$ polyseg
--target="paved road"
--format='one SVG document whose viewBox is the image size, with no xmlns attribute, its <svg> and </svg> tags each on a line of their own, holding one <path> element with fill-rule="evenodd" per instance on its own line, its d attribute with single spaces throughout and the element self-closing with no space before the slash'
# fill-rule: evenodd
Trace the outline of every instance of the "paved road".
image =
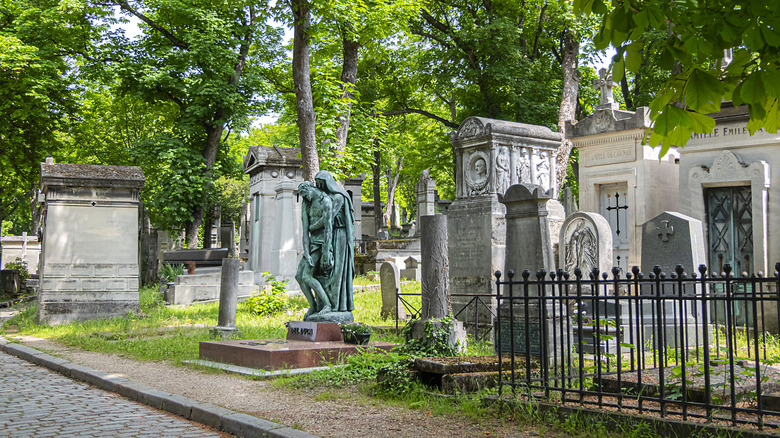
<svg viewBox="0 0 780 438">
<path fill-rule="evenodd" d="M 116 395 L 69 379 L 59 374 L 4 353 L 0 351 L 0 437 L 172 437 L 223 437 L 228 436 L 180 418 L 128 400 Z"/>
</svg>

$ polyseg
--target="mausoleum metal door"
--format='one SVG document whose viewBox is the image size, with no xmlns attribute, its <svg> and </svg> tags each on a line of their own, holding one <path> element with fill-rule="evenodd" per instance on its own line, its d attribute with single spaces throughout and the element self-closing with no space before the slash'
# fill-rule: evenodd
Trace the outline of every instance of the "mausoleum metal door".
<svg viewBox="0 0 780 438">
<path fill-rule="evenodd" d="M 708 255 L 709 269 L 722 273 L 724 264 L 730 264 L 737 276 L 743 272 L 753 273 L 753 240 L 752 217 L 752 194 L 749 186 L 738 186 L 736 187 L 720 187 L 706 189 L 705 196 L 708 230 Z"/>
<path fill-rule="evenodd" d="M 628 184 L 624 183 L 605 184 L 600 186 L 600 214 L 606 218 L 612 231 L 613 243 L 613 265 L 622 269 L 623 273 L 628 272 L 629 264 L 630 231 L 629 227 L 631 214 L 629 207 L 628 190 Z"/>
</svg>

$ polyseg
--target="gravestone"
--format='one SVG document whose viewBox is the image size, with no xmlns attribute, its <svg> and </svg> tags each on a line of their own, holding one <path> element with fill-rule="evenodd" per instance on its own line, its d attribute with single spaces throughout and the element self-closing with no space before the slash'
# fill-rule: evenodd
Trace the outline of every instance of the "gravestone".
<svg viewBox="0 0 780 438">
<path fill-rule="evenodd" d="M 380 316 L 384 319 L 392 318 L 396 318 L 396 312 L 397 310 L 398 321 L 406 317 L 404 306 L 398 300 L 396 295 L 400 288 L 400 274 L 397 266 L 392 261 L 385 261 L 380 268 L 380 281 L 382 296 L 382 307 Z"/>
<path fill-rule="evenodd" d="M 82 164 L 54 164 L 52 159 L 41 165 L 41 188 L 45 198 L 41 266 L 41 278 L 37 318 L 39 322 L 54 325 L 67 323 L 75 320 L 109 318 L 139 311 L 139 195 L 145 180 L 140 167 L 86 165 Z"/>
<path fill-rule="evenodd" d="M 220 247 L 228 249 L 230 257 L 235 256 L 235 241 L 234 237 L 235 233 L 235 223 L 229 219 L 221 223 L 219 228 L 220 232 Z"/>
<path fill-rule="evenodd" d="M 534 273 L 544 269 L 548 273 L 555 270 L 555 264 L 552 243 L 549 232 L 547 204 L 551 194 L 542 187 L 531 184 L 517 184 L 510 187 L 499 199 L 506 207 L 506 266 L 503 271 L 505 276 L 510 269 L 516 272 L 515 282 L 519 279 L 519 273 L 526 269 Z M 560 358 L 572 352 L 572 345 L 562 341 L 572 339 L 571 326 L 565 322 L 566 317 L 561 308 L 550 301 L 543 307 L 538 299 L 526 302 L 518 301 L 503 301 L 500 311 L 501 325 L 501 342 L 494 342 L 496 350 L 500 348 L 503 353 L 528 354 L 538 357 L 543 351 L 547 351 L 548 365 L 562 364 Z M 555 288 L 549 288 L 544 293 L 555 293 Z M 562 327 L 570 333 L 561 333 Z M 537 296 L 534 291 L 528 295 Z M 520 293 L 517 287 L 515 294 Z M 525 318 L 527 309 L 528 319 Z M 526 343 L 526 329 L 528 338 Z"/>
<path fill-rule="evenodd" d="M 506 206 L 506 265 L 503 271 L 513 270 L 518 273 L 526 269 L 536 272 L 542 269 L 550 272 L 555 270 L 552 242 L 549 231 L 547 203 L 551 195 L 541 187 L 536 185 L 517 184 L 510 187 L 505 194 L 498 199 Z"/>
<path fill-rule="evenodd" d="M 613 259 L 612 252 L 612 232 L 606 219 L 598 213 L 579 212 L 568 216 L 561 229 L 559 241 L 559 267 L 573 276 L 575 268 L 579 268 L 586 279 L 593 268 L 598 268 L 599 272 L 611 272 Z"/>
<path fill-rule="evenodd" d="M 682 265 L 689 278 L 692 273 L 698 274 L 698 265 L 706 263 L 703 233 L 701 221 L 676 212 L 663 212 L 642 225 L 642 271 L 646 279 L 651 278 L 655 266 L 660 266 L 662 272 L 668 279 L 673 277 L 677 265 Z M 686 330 L 685 339 L 702 341 L 702 330 L 709 325 L 702 319 L 701 301 L 683 300 L 681 313 L 679 295 L 688 296 L 700 294 L 695 285 L 689 283 L 684 285 L 681 291 L 671 284 L 661 284 L 660 296 L 670 297 L 660 302 L 660 315 L 656 301 L 646 300 L 641 301 L 640 317 L 642 333 L 637 332 L 639 326 L 630 327 L 626 326 L 623 330 L 632 330 L 631 337 L 635 339 L 643 339 L 646 347 L 654 344 L 658 329 L 662 329 L 666 346 L 676 349 L 680 336 L 680 330 Z M 649 285 L 645 285 L 640 293 L 644 295 L 650 292 Z M 627 314 L 626 303 L 621 302 L 621 313 Z"/>
<path fill-rule="evenodd" d="M 2 257 L 0 260 L 0 268 L 4 268 L 7 263 L 13 262 L 18 258 L 27 263 L 27 270 L 30 275 L 38 275 L 38 269 L 41 246 L 37 236 L 29 235 L 24 231 L 21 236 L 3 236 L 0 240 L 2 244 Z"/>
<path fill-rule="evenodd" d="M 483 304 L 473 308 L 473 298 L 466 295 L 480 294 L 494 295 L 494 271 L 505 269 L 506 244 L 506 207 L 497 199 L 507 187 L 520 182 L 530 183 L 541 180 L 549 187 L 553 198 L 558 194 L 555 185 L 555 157 L 562 135 L 545 127 L 478 117 L 468 117 L 450 137 L 456 158 L 456 198 L 447 209 L 449 237 L 450 286 L 453 296 L 453 312 L 470 327 L 478 323 L 483 323 L 482 330 L 491 329 L 494 304 L 492 298 L 480 298 Z M 505 166 L 508 158 L 508 173 Z"/>
<path fill-rule="evenodd" d="M 668 275 L 674 273 L 676 265 L 682 265 L 688 274 L 697 273 L 699 265 L 706 264 L 706 254 L 702 223 L 697 219 L 675 212 L 664 212 L 644 223 L 642 227 L 642 262 L 641 271 L 646 275 L 650 274 L 655 266 L 660 266 L 662 271 Z"/>
<path fill-rule="evenodd" d="M 401 278 L 412 281 L 421 281 L 421 271 L 419 265 L 419 261 L 414 257 L 409 256 L 404 262 L 406 268 L 400 271 Z"/>
</svg>

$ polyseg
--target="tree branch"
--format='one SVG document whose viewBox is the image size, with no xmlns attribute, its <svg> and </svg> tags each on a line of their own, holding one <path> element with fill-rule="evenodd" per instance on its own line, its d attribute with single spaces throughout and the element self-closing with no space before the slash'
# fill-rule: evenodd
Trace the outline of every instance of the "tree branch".
<svg viewBox="0 0 780 438">
<path fill-rule="evenodd" d="M 116 3 L 122 9 L 137 17 L 148 25 L 162 34 L 167 39 L 176 46 L 184 50 L 189 50 L 190 45 L 176 37 L 175 35 L 131 6 L 127 0 L 121 1 L 121 0 Z"/>
<path fill-rule="evenodd" d="M 439 122 L 450 128 L 457 129 L 459 125 L 427 111 L 417 109 L 405 108 L 405 109 L 386 111 L 383 112 L 382 115 L 387 116 L 399 115 L 404 114 L 419 114 Z"/>
</svg>

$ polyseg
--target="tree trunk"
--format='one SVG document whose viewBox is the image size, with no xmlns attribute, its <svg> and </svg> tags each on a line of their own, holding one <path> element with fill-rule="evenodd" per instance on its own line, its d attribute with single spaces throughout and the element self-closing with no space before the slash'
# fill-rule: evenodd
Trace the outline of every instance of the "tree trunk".
<svg viewBox="0 0 780 438">
<path fill-rule="evenodd" d="M 561 65 L 563 78 L 563 84 L 562 97 L 559 111 L 558 130 L 562 134 L 563 138 L 561 145 L 558 149 L 556 168 L 556 186 L 559 190 L 562 186 L 566 176 L 567 166 L 572 147 L 572 141 L 566 138 L 566 122 L 575 120 L 574 119 L 578 97 L 578 89 L 580 77 L 577 70 L 579 49 L 579 39 L 573 34 L 571 30 L 567 30 L 564 34 L 564 47 Z"/>
<path fill-rule="evenodd" d="M 204 214 L 204 208 L 201 204 L 199 207 L 196 207 L 193 213 L 193 220 L 187 222 L 185 228 L 187 247 L 189 249 L 198 249 L 198 235 L 200 227 L 202 223 L 203 218 Z"/>
<path fill-rule="evenodd" d="M 346 36 L 343 40 L 343 62 L 341 78 L 343 85 L 343 90 L 342 99 L 348 101 L 344 111 L 345 112 L 337 117 L 339 125 L 336 132 L 336 138 L 337 142 L 336 147 L 339 152 L 346 148 L 351 112 L 352 105 L 351 101 L 352 97 L 352 90 L 356 82 L 358 59 L 360 44 L 356 41 L 351 41 Z"/>
<path fill-rule="evenodd" d="M 623 94 L 625 105 L 626 105 L 626 109 L 630 111 L 635 109 L 634 106 L 633 100 L 631 97 L 631 93 L 627 81 L 626 75 L 624 74 L 620 82 L 622 94 Z"/>
<path fill-rule="evenodd" d="M 377 148 L 374 152 L 374 164 L 372 165 L 373 181 L 373 194 L 374 212 L 375 234 L 377 234 L 383 226 L 383 218 L 381 202 L 381 174 L 380 170 L 381 162 L 381 152 L 378 148 L 378 141 L 375 139 L 375 145 Z"/>
<path fill-rule="evenodd" d="M 317 153 L 315 131 L 315 117 L 310 78 L 310 66 L 309 57 L 311 38 L 309 34 L 311 6 L 307 0 L 291 0 L 291 7 L 294 18 L 293 75 L 296 98 L 296 108 L 298 120 L 299 137 L 303 167 L 303 179 L 313 182 L 316 174 L 319 170 L 319 161 Z"/>
<path fill-rule="evenodd" d="M 395 192 L 399 181 L 400 173 L 402 169 L 404 159 L 402 155 L 397 162 L 395 174 L 393 175 L 392 169 L 388 169 L 388 196 L 385 211 L 385 223 L 390 222 L 390 228 L 396 223 L 393 221 L 394 199 Z"/>
<path fill-rule="evenodd" d="M 38 235 L 40 229 L 41 217 L 42 212 L 40 204 L 38 202 L 38 186 L 37 182 L 31 184 L 29 193 L 30 195 L 30 211 L 32 222 L 32 227 L 30 231 L 32 235 Z"/>
</svg>

